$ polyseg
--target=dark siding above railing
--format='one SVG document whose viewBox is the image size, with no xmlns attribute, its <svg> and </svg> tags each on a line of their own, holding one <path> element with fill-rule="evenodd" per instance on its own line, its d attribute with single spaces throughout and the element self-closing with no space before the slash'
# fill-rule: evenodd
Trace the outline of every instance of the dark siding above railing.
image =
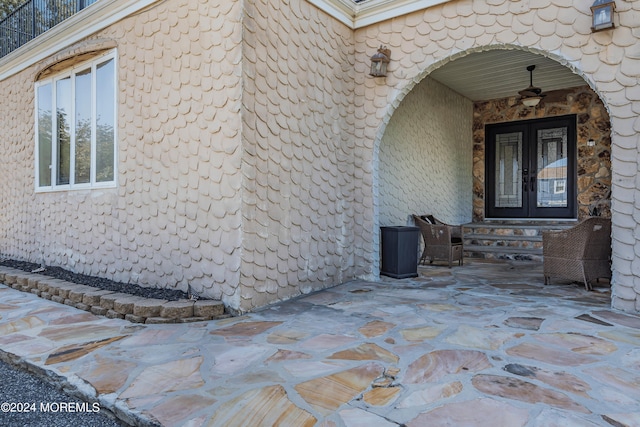
<svg viewBox="0 0 640 427">
<path fill-rule="evenodd" d="M 13 12 L 0 22 L 0 58 L 17 49 L 36 37 L 90 5 L 98 0 L 29 0 Z"/>
</svg>

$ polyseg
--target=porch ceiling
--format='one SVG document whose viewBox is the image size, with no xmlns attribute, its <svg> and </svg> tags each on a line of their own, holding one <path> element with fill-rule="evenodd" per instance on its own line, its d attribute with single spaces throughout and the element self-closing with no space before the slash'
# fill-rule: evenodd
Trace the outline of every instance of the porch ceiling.
<svg viewBox="0 0 640 427">
<path fill-rule="evenodd" d="M 477 101 L 516 96 L 519 91 L 529 86 L 529 73 L 526 68 L 530 65 L 537 66 L 533 72 L 533 84 L 545 92 L 584 85 L 586 82 L 568 68 L 555 61 L 537 54 L 516 50 L 493 50 L 471 54 L 450 62 L 431 73 L 432 78 L 473 101 Z"/>
</svg>

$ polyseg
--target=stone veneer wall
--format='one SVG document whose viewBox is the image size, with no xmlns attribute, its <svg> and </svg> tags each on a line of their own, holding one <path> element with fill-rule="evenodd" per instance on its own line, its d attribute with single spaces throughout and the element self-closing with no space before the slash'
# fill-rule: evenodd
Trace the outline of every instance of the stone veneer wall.
<svg viewBox="0 0 640 427">
<path fill-rule="evenodd" d="M 374 176 L 379 164 L 379 146 L 387 125 L 403 98 L 430 72 L 461 56 L 492 49 L 521 49 L 556 60 L 583 77 L 603 101 L 611 120 L 612 197 L 613 279 L 612 303 L 615 308 L 640 312 L 640 247 L 640 188 L 636 180 L 640 170 L 638 141 L 640 126 L 637 116 L 640 111 L 640 45 L 638 41 L 640 2 L 616 2 L 616 29 L 591 33 L 591 3 L 578 0 L 565 0 L 533 2 L 502 0 L 460 0 L 449 2 L 356 30 L 355 116 L 356 150 L 365 155 L 357 157 L 355 166 L 365 176 Z M 367 244 L 362 257 L 355 261 L 369 266 L 369 272 L 374 276 L 379 270 L 379 222 L 377 217 L 364 214 L 379 209 L 379 201 L 375 197 L 377 181 L 356 188 L 355 198 L 361 202 L 363 214 L 355 216 L 357 227 L 354 231 Z M 372 79 L 367 76 L 371 56 L 382 43 L 392 50 L 388 76 L 383 79 Z"/>
<path fill-rule="evenodd" d="M 363 175 L 354 169 L 353 128 L 354 117 L 353 98 L 353 31 L 305 1 L 256 0 L 245 2 L 244 45 L 243 146 L 246 154 L 243 158 L 243 242 L 241 272 L 241 308 L 248 309 L 340 283 L 355 277 L 362 268 L 354 263 L 355 254 L 362 256 L 362 244 L 353 232 L 355 211 L 363 210 L 353 195 L 353 188 L 362 184 Z"/>
<path fill-rule="evenodd" d="M 474 143 L 473 154 L 473 221 L 480 221 L 484 220 L 485 172 L 485 125 L 489 124 L 573 114 L 577 114 L 577 146 L 578 160 L 577 167 L 578 179 L 577 183 L 578 219 L 583 219 L 589 216 L 590 207 L 600 206 L 602 216 L 611 217 L 610 204 L 611 174 L 611 132 L 609 116 L 600 98 L 587 86 L 565 90 L 549 92 L 541 104 L 535 108 L 526 107 L 513 98 L 509 98 L 474 103 L 473 136 Z M 595 146 L 588 146 L 587 140 L 594 139 Z"/>
<path fill-rule="evenodd" d="M 429 213 L 446 222 L 454 224 L 469 222 L 471 218 L 472 188 L 472 132 L 473 106 L 472 102 L 432 79 L 426 78 L 405 97 L 389 122 L 380 144 L 379 165 L 379 182 L 380 226 L 386 226 L 414 224 L 409 215 Z"/>
<path fill-rule="evenodd" d="M 236 309 L 239 301 L 234 299 L 240 280 L 241 229 L 242 225 L 241 118 L 242 2 L 212 3 L 206 0 L 169 0 L 154 5 L 142 12 L 124 19 L 73 47 L 0 83 L 0 132 L 3 155 L 0 161 L 0 251 L 4 256 L 68 268 L 77 272 L 148 286 L 187 289 L 188 283 L 205 296 L 222 300 Z M 112 189 L 34 193 L 34 82 L 37 72 L 59 60 L 93 49 L 105 40 L 118 47 L 118 186 Z"/>
</svg>

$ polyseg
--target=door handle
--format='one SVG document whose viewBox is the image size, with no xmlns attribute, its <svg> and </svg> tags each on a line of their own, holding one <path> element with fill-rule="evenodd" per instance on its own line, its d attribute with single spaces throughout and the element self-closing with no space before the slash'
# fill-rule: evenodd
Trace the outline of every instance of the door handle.
<svg viewBox="0 0 640 427">
<path fill-rule="evenodd" d="M 530 180 L 530 191 L 535 191 L 535 183 L 536 179 L 535 176 L 532 176 Z"/>
<path fill-rule="evenodd" d="M 526 175 L 524 176 L 523 177 L 523 192 L 527 192 L 528 190 L 528 179 Z"/>
</svg>

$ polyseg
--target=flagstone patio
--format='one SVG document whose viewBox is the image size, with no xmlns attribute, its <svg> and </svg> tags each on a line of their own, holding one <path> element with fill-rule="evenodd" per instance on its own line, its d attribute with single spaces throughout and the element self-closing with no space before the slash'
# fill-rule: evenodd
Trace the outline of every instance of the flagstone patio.
<svg viewBox="0 0 640 427">
<path fill-rule="evenodd" d="M 194 426 L 471 426 L 640 426 L 640 317 L 610 309 L 611 293 L 606 285 L 587 293 L 582 285 L 557 282 L 544 287 L 540 263 L 531 262 L 490 262 L 467 259 L 463 267 L 421 266 L 417 278 L 399 280 L 383 277 L 377 282 L 357 280 L 239 317 L 184 324 L 135 324 L 119 319 L 109 319 L 0 285 L 0 357 L 57 380 L 133 425 Z"/>
</svg>

